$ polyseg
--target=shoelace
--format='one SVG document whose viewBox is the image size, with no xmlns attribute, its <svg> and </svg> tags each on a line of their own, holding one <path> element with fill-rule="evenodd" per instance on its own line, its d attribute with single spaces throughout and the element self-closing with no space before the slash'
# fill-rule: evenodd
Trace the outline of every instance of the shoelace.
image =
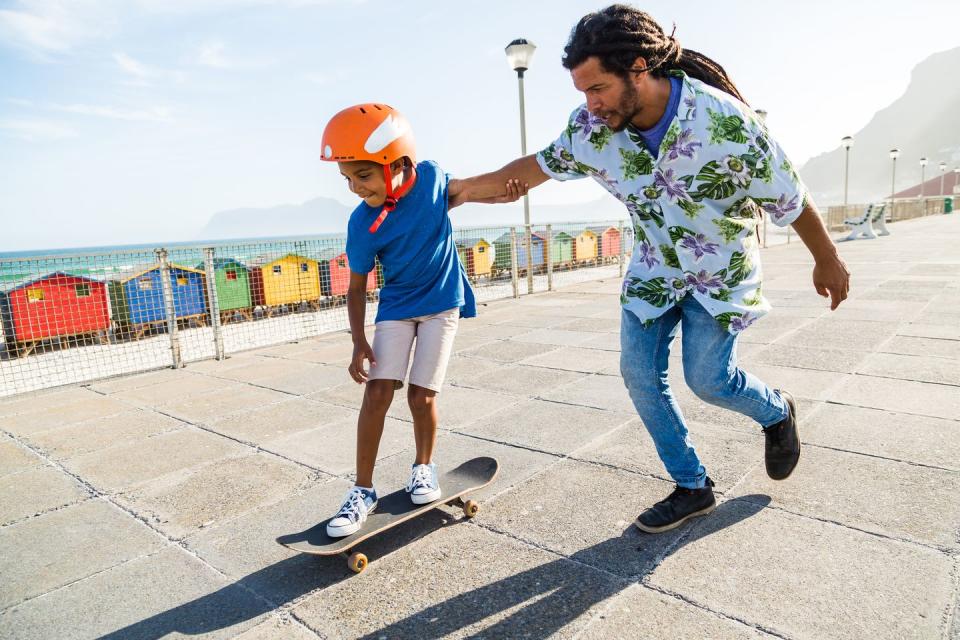
<svg viewBox="0 0 960 640">
<path fill-rule="evenodd" d="M 365 500 L 363 492 L 358 489 L 352 489 L 345 498 L 343 504 L 335 517 L 345 517 L 349 519 L 352 524 L 360 520 L 361 508 L 365 506 Z"/>
<path fill-rule="evenodd" d="M 414 469 L 413 475 L 408 485 L 408 491 L 413 491 L 420 487 L 433 488 L 433 474 L 431 468 L 427 465 L 417 465 Z"/>
</svg>

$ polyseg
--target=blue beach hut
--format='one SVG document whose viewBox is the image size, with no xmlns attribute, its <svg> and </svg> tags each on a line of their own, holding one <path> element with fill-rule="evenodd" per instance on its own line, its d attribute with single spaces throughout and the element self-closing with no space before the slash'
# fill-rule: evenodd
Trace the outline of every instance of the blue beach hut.
<svg viewBox="0 0 960 640">
<path fill-rule="evenodd" d="M 109 290 L 113 319 L 116 329 L 122 334 L 136 333 L 137 339 L 150 328 L 167 320 L 163 294 L 160 265 L 140 267 L 116 274 L 109 284 Z M 196 318 L 201 325 L 206 323 L 207 302 L 205 292 L 205 280 L 203 272 L 185 266 L 170 264 L 169 273 L 175 317 L 179 319 Z"/>
</svg>

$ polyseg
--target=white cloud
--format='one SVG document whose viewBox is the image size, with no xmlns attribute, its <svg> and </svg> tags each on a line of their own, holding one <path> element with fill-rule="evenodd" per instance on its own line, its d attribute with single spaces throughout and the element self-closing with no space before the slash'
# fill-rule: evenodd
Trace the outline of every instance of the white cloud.
<svg viewBox="0 0 960 640">
<path fill-rule="evenodd" d="M 56 121 L 36 119 L 5 119 L 0 121 L 0 131 L 8 135 L 28 141 L 49 140 L 58 140 L 77 137 L 78 133 L 67 125 Z"/>
<path fill-rule="evenodd" d="M 221 69 L 227 69 L 234 66 L 224 55 L 225 44 L 221 41 L 217 40 L 212 40 L 202 44 L 197 56 L 197 63 L 204 66 Z"/>
<path fill-rule="evenodd" d="M 74 104 L 66 105 L 54 104 L 49 107 L 55 111 L 127 121 L 152 122 L 173 122 L 169 107 L 154 107 L 147 109 L 134 110 L 100 105 Z"/>
<path fill-rule="evenodd" d="M 135 86 L 149 86 L 153 81 L 171 79 L 177 82 L 183 82 L 185 76 L 182 71 L 169 70 L 145 64 L 122 51 L 113 53 L 113 58 L 122 71 L 128 75 L 128 84 Z"/>
<path fill-rule="evenodd" d="M 146 66 L 125 53 L 121 52 L 115 52 L 112 57 L 124 71 L 138 78 L 145 80 L 153 74 Z"/>
<path fill-rule="evenodd" d="M 116 17 L 107 5 L 100 0 L 18 0 L 16 8 L 0 10 L 0 42 L 22 50 L 41 59 L 47 59 L 52 55 L 63 54 L 82 42 L 107 35 L 115 30 L 117 23 Z"/>
</svg>

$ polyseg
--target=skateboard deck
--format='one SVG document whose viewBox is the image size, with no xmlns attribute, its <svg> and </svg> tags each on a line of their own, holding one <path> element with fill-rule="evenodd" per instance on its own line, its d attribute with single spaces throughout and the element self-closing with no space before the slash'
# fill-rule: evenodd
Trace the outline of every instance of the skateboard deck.
<svg viewBox="0 0 960 640">
<path fill-rule="evenodd" d="M 466 494 L 480 489 L 491 483 L 497 475 L 499 467 L 497 460 L 489 457 L 479 457 L 467 461 L 441 475 L 439 481 L 443 496 L 437 501 L 421 505 L 412 504 L 408 492 L 401 489 L 380 498 L 376 510 L 368 516 L 360 530 L 346 537 L 332 538 L 327 535 L 326 528 L 330 518 L 302 532 L 281 536 L 276 539 L 279 544 L 299 552 L 317 555 L 347 555 L 350 568 L 358 574 L 367 566 L 367 558 L 361 553 L 348 553 L 357 545 L 365 540 L 402 523 L 417 517 L 442 505 L 456 505 L 462 507 L 466 517 L 471 518 L 478 512 L 479 506 L 475 501 L 463 499 Z"/>
</svg>

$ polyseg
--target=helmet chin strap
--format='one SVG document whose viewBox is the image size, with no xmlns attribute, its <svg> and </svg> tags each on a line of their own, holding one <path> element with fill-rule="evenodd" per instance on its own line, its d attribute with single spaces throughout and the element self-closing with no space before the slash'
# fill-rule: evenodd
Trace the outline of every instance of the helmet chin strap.
<svg viewBox="0 0 960 640">
<path fill-rule="evenodd" d="M 393 178 L 389 165 L 385 164 L 383 167 L 386 186 L 386 198 L 384 204 L 384 208 L 369 228 L 369 233 L 376 233 L 386 218 L 388 214 L 396 208 L 400 199 L 408 193 L 412 188 L 417 176 L 415 166 L 411 166 L 411 174 L 409 178 L 403 182 L 396 192 L 393 189 Z"/>
</svg>

